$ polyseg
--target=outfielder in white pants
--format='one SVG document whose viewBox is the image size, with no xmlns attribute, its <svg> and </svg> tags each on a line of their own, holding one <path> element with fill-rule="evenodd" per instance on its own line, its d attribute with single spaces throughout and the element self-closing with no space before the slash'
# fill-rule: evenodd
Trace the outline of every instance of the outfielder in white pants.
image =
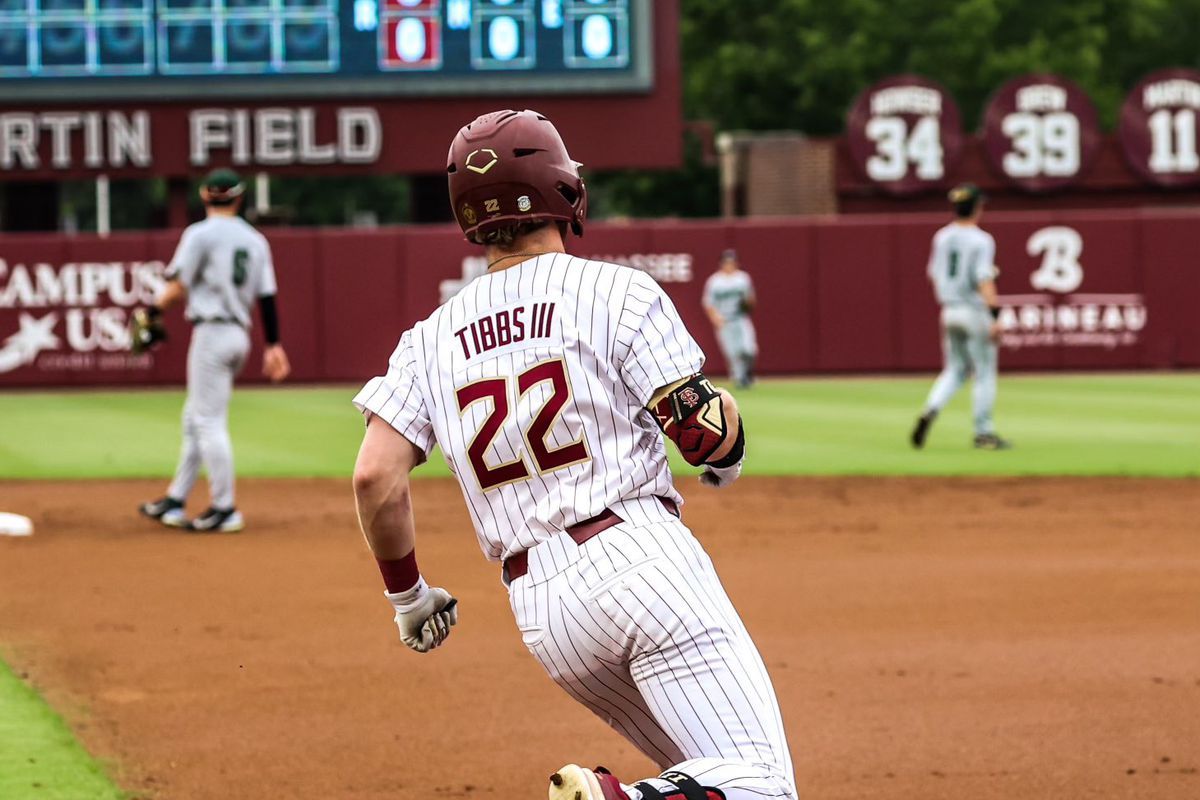
<svg viewBox="0 0 1200 800">
<path fill-rule="evenodd" d="M 208 470 L 212 506 L 231 509 L 235 507 L 233 449 L 228 430 L 228 408 L 236 375 L 241 371 L 250 348 L 249 335 L 240 325 L 229 323 L 200 323 L 195 326 L 188 354 L 187 373 L 187 397 L 182 413 L 182 441 L 180 457 L 174 477 L 167 491 L 168 497 L 185 498 L 189 496 L 203 466 Z"/>
<path fill-rule="evenodd" d="M 186 228 L 166 273 L 167 282 L 150 308 L 137 311 L 137 318 L 151 321 L 136 334 L 142 346 L 152 346 L 165 336 L 161 314 L 176 303 L 186 303 L 186 318 L 194 325 L 187 359 L 187 396 L 182 415 L 182 444 L 177 469 L 164 497 L 139 505 L 140 513 L 167 526 L 198 532 L 234 532 L 245 527 L 242 516 L 235 506 L 235 482 L 233 452 L 227 425 L 228 409 L 235 378 L 242 368 L 250 348 L 251 309 L 257 300 L 266 344 L 263 355 L 263 373 L 274 382 L 285 380 L 291 368 L 280 340 L 276 302 L 276 281 L 270 248 L 265 237 L 237 215 L 246 189 L 237 173 L 217 168 L 204 179 L 199 193 L 206 207 L 206 219 Z M 184 508 L 202 467 L 208 472 L 212 505 L 195 519 L 188 521 Z"/>
<path fill-rule="evenodd" d="M 928 395 L 925 406 L 910 435 L 912 446 L 922 448 L 938 415 L 969 376 L 974 375 L 973 418 L 975 448 L 1005 451 L 1012 443 L 998 436 L 992 419 L 997 390 L 997 338 L 1000 334 L 998 297 L 996 285 L 995 242 L 993 237 L 979 227 L 985 196 L 973 184 L 963 184 L 951 190 L 949 197 L 954 213 L 954 220 L 937 231 L 933 238 L 927 271 L 937 301 L 941 307 L 940 319 L 944 367 Z"/>
<path fill-rule="evenodd" d="M 997 345 L 991 340 L 990 330 L 991 318 L 984 312 L 971 306 L 949 306 L 943 309 L 941 317 L 944 366 L 927 397 L 926 410 L 940 411 L 970 377 L 974 376 L 973 395 L 973 423 L 975 436 L 996 435 L 993 417 L 997 383 Z"/>
</svg>

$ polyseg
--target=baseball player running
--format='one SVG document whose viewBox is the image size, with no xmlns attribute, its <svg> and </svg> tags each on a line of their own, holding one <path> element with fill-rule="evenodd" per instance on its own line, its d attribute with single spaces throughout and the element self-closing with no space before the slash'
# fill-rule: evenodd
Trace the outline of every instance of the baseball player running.
<svg viewBox="0 0 1200 800">
<path fill-rule="evenodd" d="M 287 356 L 280 342 L 276 303 L 276 280 L 267 239 L 238 215 L 245 186 L 235 172 L 223 168 L 208 174 L 199 192 L 206 209 L 206 219 L 185 229 L 166 274 L 168 280 L 153 306 L 136 312 L 133 333 L 135 349 L 144 349 L 165 338 L 162 313 L 178 302 L 186 302 L 186 316 L 194 328 L 187 361 L 187 396 L 182 415 L 183 444 L 177 470 L 164 498 L 140 505 L 141 513 L 171 527 L 202 532 L 242 530 L 245 521 L 235 506 L 233 453 L 227 426 L 227 414 L 234 378 L 241 370 L 250 347 L 251 306 L 257 298 L 267 345 L 263 357 L 263 373 L 275 383 L 284 380 L 291 371 Z M 211 507 L 189 523 L 183 508 L 203 465 L 209 478 Z"/>
<path fill-rule="evenodd" d="M 717 271 L 712 274 L 706 282 L 703 294 L 703 304 L 713 326 L 732 378 L 740 388 L 748 388 L 753 382 L 753 366 L 758 350 L 755 330 L 750 316 L 756 301 L 753 285 L 749 274 L 740 269 L 736 251 L 729 248 L 722 253 Z"/>
<path fill-rule="evenodd" d="M 993 421 L 997 379 L 997 340 L 999 333 L 994 238 L 979 227 L 985 197 L 975 185 L 963 183 L 948 194 L 956 218 L 935 233 L 927 271 L 941 309 L 944 367 L 929 394 L 925 407 L 911 434 L 912 446 L 922 448 L 931 427 L 940 411 L 973 372 L 974 447 L 982 449 L 999 450 L 1011 448 L 1011 443 L 997 435 Z"/>
<path fill-rule="evenodd" d="M 581 235 L 586 212 L 585 186 L 555 127 L 537 112 L 498 111 L 476 119 L 453 138 L 447 166 L 452 208 L 468 240 L 484 247 L 490 269 L 402 336 L 384 376 L 371 379 L 354 400 L 368 422 L 355 470 L 354 485 L 361 527 L 380 567 L 403 644 L 421 653 L 442 645 L 457 620 L 456 601 L 444 589 L 428 587 L 417 566 L 409 474 L 438 444 L 457 477 L 485 557 L 498 562 L 523 642 L 556 683 L 664 769 L 661 775 L 628 785 L 604 770 L 567 765 L 550 777 L 550 800 L 755 800 L 796 797 L 793 771 L 779 707 L 766 668 L 702 547 L 679 518 L 682 498 L 673 485 L 660 428 L 711 487 L 727 486 L 741 474 L 745 435 L 733 397 L 703 377 L 703 355 L 660 287 L 642 271 L 565 255 L 566 231 Z"/>
</svg>

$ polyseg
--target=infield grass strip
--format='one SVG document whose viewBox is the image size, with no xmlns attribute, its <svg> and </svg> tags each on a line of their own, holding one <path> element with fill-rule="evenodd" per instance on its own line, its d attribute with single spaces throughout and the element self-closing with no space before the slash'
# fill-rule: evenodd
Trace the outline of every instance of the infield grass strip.
<svg viewBox="0 0 1200 800">
<path fill-rule="evenodd" d="M 13 674 L 4 663 L 0 661 L 0 798 L 11 800 L 120 800 L 125 797 L 108 779 L 101 768 L 78 744 L 65 724 L 40 698 L 33 690 Z"/>
<path fill-rule="evenodd" d="M 1079 475 L 1200 476 L 1200 373 L 1131 374 L 1001 376 L 996 419 L 999 431 L 1018 445 L 1010 452 L 979 452 L 971 448 L 970 387 L 965 387 L 942 413 L 923 452 L 913 452 L 907 437 L 934 377 L 770 379 L 738 395 L 750 437 L 746 474 L 789 475 Z M 177 462 L 181 390 L 74 391 L 0 393 L 0 478 L 74 478 L 169 477 Z M 362 435 L 362 420 L 349 403 L 357 387 L 238 388 L 231 407 L 230 420 L 238 475 L 286 477 L 349 477 Z M 417 471 L 417 477 L 450 474 L 439 455 Z M 675 469 L 695 472 L 673 456 Z"/>
</svg>

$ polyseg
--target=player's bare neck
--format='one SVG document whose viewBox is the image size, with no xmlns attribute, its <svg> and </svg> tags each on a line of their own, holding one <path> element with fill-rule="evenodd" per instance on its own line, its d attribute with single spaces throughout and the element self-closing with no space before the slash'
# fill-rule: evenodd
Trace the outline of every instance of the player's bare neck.
<svg viewBox="0 0 1200 800">
<path fill-rule="evenodd" d="M 488 262 L 488 272 L 496 272 L 516 266 L 532 258 L 549 253 L 565 253 L 565 247 L 560 234 L 555 226 L 546 226 L 519 237 L 509 246 L 502 247 L 494 245 L 487 246 L 485 251 Z"/>
<path fill-rule="evenodd" d="M 209 205 L 206 208 L 206 215 L 209 217 L 233 217 L 237 215 L 238 209 L 236 205 L 223 206 Z"/>
</svg>

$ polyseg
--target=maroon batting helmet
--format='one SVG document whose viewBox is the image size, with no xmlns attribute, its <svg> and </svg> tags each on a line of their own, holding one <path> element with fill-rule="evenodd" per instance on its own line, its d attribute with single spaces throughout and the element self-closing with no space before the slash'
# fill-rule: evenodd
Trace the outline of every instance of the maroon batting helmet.
<svg viewBox="0 0 1200 800">
<path fill-rule="evenodd" d="M 571 159 L 557 130 L 545 116 L 533 111 L 502 110 L 483 115 L 461 129 L 451 144 L 447 168 L 450 199 L 453 211 L 467 239 L 478 243 L 482 234 L 517 223 L 546 220 L 569 223 L 574 234 L 582 237 L 586 208 L 586 189 L 578 171 L 578 164 Z"/>
</svg>

